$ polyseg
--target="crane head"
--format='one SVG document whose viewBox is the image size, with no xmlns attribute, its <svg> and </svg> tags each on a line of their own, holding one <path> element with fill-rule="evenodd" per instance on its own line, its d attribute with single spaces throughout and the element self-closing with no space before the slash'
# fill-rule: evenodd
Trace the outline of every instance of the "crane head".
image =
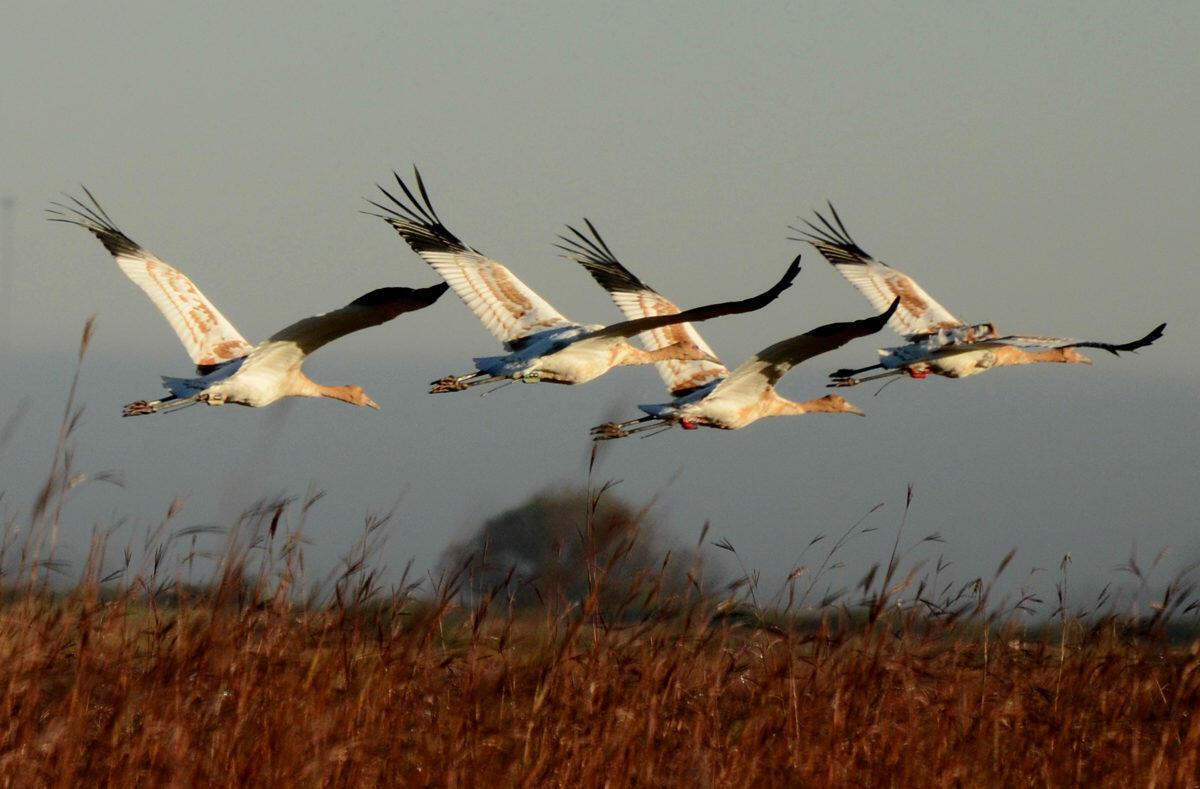
<svg viewBox="0 0 1200 789">
<path fill-rule="evenodd" d="M 1063 348 L 1063 362 L 1071 364 L 1092 364 L 1092 360 L 1077 349 L 1073 347 Z"/>
<path fill-rule="evenodd" d="M 350 385 L 345 387 L 346 396 L 346 402 L 358 406 L 371 408 L 376 410 L 380 410 L 380 406 L 371 398 L 367 396 L 363 388 L 357 385 Z"/>
</svg>

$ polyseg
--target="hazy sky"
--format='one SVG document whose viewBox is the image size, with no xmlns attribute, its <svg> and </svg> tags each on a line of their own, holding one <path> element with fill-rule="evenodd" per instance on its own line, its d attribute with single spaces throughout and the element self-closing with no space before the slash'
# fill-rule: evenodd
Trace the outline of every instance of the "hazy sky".
<svg viewBox="0 0 1200 789">
<path fill-rule="evenodd" d="M 14 197 L 10 307 L 0 339 L 0 421 L 29 404 L 12 442 L 0 452 L 0 483 L 8 513 L 26 509 L 49 461 L 78 333 L 87 315 L 98 314 L 99 334 L 85 370 L 78 466 L 123 471 L 127 487 L 81 490 L 68 512 L 67 539 L 129 515 L 128 534 L 155 520 L 178 492 L 191 495 L 181 523 L 221 522 L 258 496 L 319 485 L 328 491 L 311 527 L 313 561 L 326 564 L 350 545 L 365 512 L 401 505 L 385 562 L 429 567 L 449 540 L 544 485 L 583 483 L 590 426 L 664 397 L 654 369 L 620 370 L 584 387 L 512 386 L 489 397 L 425 394 L 428 382 L 498 348 L 468 310 L 450 295 L 428 310 L 346 339 L 314 356 L 306 369 L 321 382 L 360 382 L 384 408 L 380 414 L 315 400 L 256 410 L 193 408 L 174 416 L 121 420 L 121 404 L 158 393 L 158 374 L 186 374 L 188 361 L 161 318 L 86 232 L 43 221 L 47 202 L 86 183 L 125 232 L 188 274 L 251 341 L 383 285 L 425 286 L 437 278 L 383 222 L 360 213 L 376 184 L 419 163 L 442 219 L 467 242 L 503 261 L 567 315 L 591 323 L 619 315 L 579 266 L 559 258 L 551 245 L 565 223 L 591 217 L 626 265 L 683 306 L 760 290 L 801 250 L 806 264 L 794 287 L 765 311 L 700 327 L 727 363 L 824 322 L 867 316 L 870 307 L 809 248 L 788 240 L 787 226 L 832 199 L 860 245 L 911 274 L 960 317 L 1005 329 L 1127 341 L 1168 320 L 1167 337 L 1135 358 L 1096 357 L 1096 366 L 1008 369 L 965 381 L 900 381 L 877 397 L 865 386 L 851 394 L 869 418 L 817 416 L 757 424 L 740 432 L 683 431 L 606 445 L 601 473 L 635 501 L 660 493 L 660 513 L 690 542 L 706 520 L 770 578 L 779 579 L 813 535 L 840 532 L 880 501 L 873 523 L 885 530 L 852 546 L 852 569 L 888 554 L 908 482 L 917 486 L 908 535 L 940 532 L 962 578 L 989 571 L 1014 546 L 1021 567 L 1055 567 L 1067 551 L 1080 584 L 1109 578 L 1134 546 L 1145 556 L 1170 546 L 1177 561 L 1200 557 L 1200 449 L 1196 244 L 1200 201 L 1200 6 L 1193 4 L 772 4 L 734 13 L 720 4 L 355 4 L 305 8 L 283 3 L 109 4 L 89 14 L 72 4 L 8 3 L 0 28 L 0 196 Z M 780 387 L 795 400 L 819 396 L 828 370 L 869 363 L 889 332 L 804 365 Z"/>
</svg>

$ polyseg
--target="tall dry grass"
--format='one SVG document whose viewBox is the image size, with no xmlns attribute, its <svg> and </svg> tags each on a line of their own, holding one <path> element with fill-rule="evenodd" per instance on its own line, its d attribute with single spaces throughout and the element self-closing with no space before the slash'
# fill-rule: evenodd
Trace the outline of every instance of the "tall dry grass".
<svg viewBox="0 0 1200 789">
<path fill-rule="evenodd" d="M 512 575 L 481 590 L 468 561 L 423 585 L 403 576 L 388 588 L 374 558 L 386 533 L 387 516 L 370 516 L 338 572 L 316 585 L 306 581 L 302 539 L 305 517 L 321 494 L 261 501 L 218 535 L 173 527 L 177 506 L 147 536 L 140 556 L 126 550 L 109 567 L 108 533 L 95 533 L 88 561 L 70 586 L 49 584 L 65 500 L 86 478 L 72 467 L 72 433 L 81 413 L 71 396 L 46 487 L 26 518 L 6 518 L 0 635 L 0 780 L 6 785 L 607 785 L 755 786 L 760 785 L 1195 785 L 1200 774 L 1200 654 L 1193 640 L 1169 637 L 1196 609 L 1186 574 L 1167 584 L 1146 617 L 1128 617 L 1108 589 L 1082 609 L 1068 600 L 1065 560 L 1056 601 L 994 598 L 995 578 L 952 583 L 942 562 L 917 560 L 914 547 L 938 542 L 935 534 L 906 546 L 899 528 L 889 557 L 850 590 L 830 586 L 829 574 L 846 542 L 869 530 L 858 523 L 836 538 L 811 542 L 812 566 L 798 566 L 782 588 L 768 595 L 750 570 L 713 594 L 697 561 L 688 590 L 669 593 L 652 571 L 612 596 L 607 583 L 626 551 L 590 549 L 589 525 L 582 534 L 586 591 L 576 598 L 550 597 L 531 610 L 516 608 Z M 609 488 L 592 486 L 591 514 Z M 718 543 L 740 565 L 735 546 Z"/>
<path fill-rule="evenodd" d="M 912 610 L 874 620 L 829 608 L 814 622 L 787 619 L 760 623 L 720 614 L 703 600 L 670 601 L 635 619 L 607 620 L 590 610 L 595 599 L 521 616 L 491 600 L 465 610 L 448 593 L 423 601 L 402 592 L 354 599 L 362 579 L 348 583 L 349 595 L 318 605 L 288 604 L 279 586 L 231 574 L 199 595 L 181 588 L 166 601 L 130 588 L 108 599 L 87 585 L 61 598 L 27 592 L 10 596 L 0 611 L 0 777 L 9 786 L 108 782 L 121 785 L 369 785 L 474 784 L 919 785 L 1189 785 L 1196 781 L 1200 743 L 1200 662 L 1195 648 L 1125 631 L 1112 621 L 1058 635 L 966 622 L 948 625 Z"/>
</svg>

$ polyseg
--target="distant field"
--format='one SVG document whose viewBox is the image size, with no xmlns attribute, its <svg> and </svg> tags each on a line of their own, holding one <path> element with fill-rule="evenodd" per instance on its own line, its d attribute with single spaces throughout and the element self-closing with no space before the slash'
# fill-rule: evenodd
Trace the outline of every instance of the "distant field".
<svg viewBox="0 0 1200 789">
<path fill-rule="evenodd" d="M 126 785 L 725 785 L 1193 785 L 1200 769 L 1200 658 L 1194 646 L 1173 645 L 1152 633 L 1134 634 L 1110 620 L 1036 635 L 997 623 L 990 628 L 915 615 L 850 617 L 832 608 L 817 620 L 763 622 L 746 609 L 727 615 L 702 601 L 666 601 L 613 623 L 586 611 L 596 601 L 516 617 L 493 601 L 465 609 L 447 600 L 417 601 L 401 595 L 354 607 L 349 586 L 341 604 L 304 608 L 283 605 L 275 589 L 230 583 L 194 597 L 172 593 L 170 605 L 152 605 L 135 593 L 106 599 L 85 587 L 66 598 L 11 594 L 0 611 L 0 780 L 6 785 L 95 784 Z"/>
</svg>

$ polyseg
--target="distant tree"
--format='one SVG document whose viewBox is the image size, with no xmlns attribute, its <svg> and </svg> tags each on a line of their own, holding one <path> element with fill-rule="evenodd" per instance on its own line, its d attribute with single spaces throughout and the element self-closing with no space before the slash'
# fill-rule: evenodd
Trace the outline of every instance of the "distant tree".
<svg viewBox="0 0 1200 789">
<path fill-rule="evenodd" d="M 602 606 L 610 611 L 623 606 L 637 608 L 653 588 L 659 596 L 681 594 L 689 584 L 688 574 L 695 561 L 696 553 L 669 540 L 648 507 L 639 509 L 608 492 L 592 498 L 585 489 L 569 489 L 545 489 L 518 506 L 490 518 L 468 539 L 451 545 L 442 556 L 441 569 L 447 578 L 457 573 L 464 594 L 476 598 L 496 588 L 500 599 L 511 598 L 517 607 L 532 607 L 555 601 L 583 601 L 598 578 Z"/>
</svg>

